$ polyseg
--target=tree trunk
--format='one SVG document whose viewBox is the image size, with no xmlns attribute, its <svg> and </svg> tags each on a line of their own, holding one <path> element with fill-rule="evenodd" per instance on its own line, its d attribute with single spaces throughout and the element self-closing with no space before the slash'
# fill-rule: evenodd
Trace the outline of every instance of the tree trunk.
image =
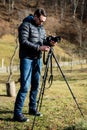
<svg viewBox="0 0 87 130">
<path fill-rule="evenodd" d="M 8 78 L 8 80 L 6 84 L 7 94 L 7 96 L 10 96 L 15 97 L 16 95 L 16 91 L 15 82 L 13 81 L 11 81 L 13 73 L 12 69 L 13 65 L 13 61 L 17 50 L 18 48 L 18 42 L 16 38 L 16 46 L 13 54 L 10 62 L 10 74 Z"/>
</svg>

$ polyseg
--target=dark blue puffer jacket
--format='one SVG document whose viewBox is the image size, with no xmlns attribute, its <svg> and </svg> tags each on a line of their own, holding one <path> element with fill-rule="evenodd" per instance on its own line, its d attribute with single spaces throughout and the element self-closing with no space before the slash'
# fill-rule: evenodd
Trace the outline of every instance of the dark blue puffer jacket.
<svg viewBox="0 0 87 130">
<path fill-rule="evenodd" d="M 46 39 L 46 33 L 44 28 L 41 24 L 41 26 L 37 26 L 34 20 L 33 21 L 33 16 L 29 15 L 31 16 L 29 16 L 23 20 L 23 22 L 19 27 L 18 31 L 19 37 L 19 57 L 22 58 L 26 57 L 28 58 L 32 58 L 30 59 L 35 58 L 40 58 L 42 54 L 41 51 L 38 51 L 39 46 L 42 46 L 44 44 L 46 45 L 47 44 Z"/>
<path fill-rule="evenodd" d="M 32 21 L 33 17 L 33 15 L 31 13 L 30 15 L 24 18 L 23 21 L 24 22 L 28 22 Z"/>
</svg>

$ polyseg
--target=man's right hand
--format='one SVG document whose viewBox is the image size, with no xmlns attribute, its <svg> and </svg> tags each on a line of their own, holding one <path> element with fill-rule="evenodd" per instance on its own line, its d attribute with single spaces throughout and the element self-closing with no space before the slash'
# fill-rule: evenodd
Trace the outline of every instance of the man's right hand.
<svg viewBox="0 0 87 130">
<path fill-rule="evenodd" d="M 44 51 L 49 51 L 50 50 L 50 46 L 43 46 L 45 45 L 41 46 L 40 45 L 39 50 Z"/>
</svg>

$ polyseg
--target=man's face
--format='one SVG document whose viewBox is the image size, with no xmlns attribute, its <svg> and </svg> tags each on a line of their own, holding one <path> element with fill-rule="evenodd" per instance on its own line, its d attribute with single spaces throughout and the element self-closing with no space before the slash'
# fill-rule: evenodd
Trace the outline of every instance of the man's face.
<svg viewBox="0 0 87 130">
<path fill-rule="evenodd" d="M 41 25 L 46 21 L 46 17 L 42 15 L 38 18 L 35 14 L 34 19 L 37 25 Z"/>
</svg>

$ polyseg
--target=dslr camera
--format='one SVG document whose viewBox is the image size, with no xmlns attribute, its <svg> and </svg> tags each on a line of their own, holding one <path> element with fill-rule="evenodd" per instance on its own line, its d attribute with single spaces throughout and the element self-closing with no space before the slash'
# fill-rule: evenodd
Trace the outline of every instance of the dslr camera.
<svg viewBox="0 0 87 130">
<path fill-rule="evenodd" d="M 59 36 L 48 36 L 46 39 L 49 44 L 51 42 L 49 41 L 60 42 L 61 41 L 61 37 Z"/>
</svg>

